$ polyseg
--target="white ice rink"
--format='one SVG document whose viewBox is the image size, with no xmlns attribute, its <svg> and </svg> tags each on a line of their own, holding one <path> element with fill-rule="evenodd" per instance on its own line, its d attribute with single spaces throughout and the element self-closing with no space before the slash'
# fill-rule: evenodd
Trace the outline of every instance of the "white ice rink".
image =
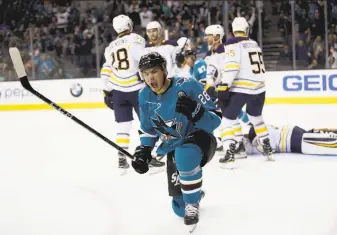
<svg viewBox="0 0 337 235">
<path fill-rule="evenodd" d="M 187 234 L 182 219 L 176 217 L 171 210 L 171 201 L 167 194 L 166 172 L 155 175 L 138 175 L 130 169 L 128 175 L 120 176 L 117 167 L 116 150 L 72 121 L 55 111 L 28 111 L 24 112 L 0 112 L 0 235 L 174 235 Z M 237 161 L 239 168 L 233 172 L 219 168 L 217 156 L 204 170 L 204 188 L 207 196 L 202 200 L 200 224 L 195 234 L 202 235 L 337 235 L 337 157 L 312 156 L 281 154 L 276 156 L 276 163 L 265 162 L 263 157 L 253 157 L 246 160 Z M 331 113 L 322 114 L 323 105 L 295 106 L 267 106 L 265 110 L 265 118 L 268 124 L 296 124 L 305 128 L 320 127 L 337 127 L 336 121 L 337 113 L 336 108 L 331 105 Z M 100 110 L 69 110 L 74 114 L 108 137 L 113 137 L 114 129 L 113 113 L 107 109 Z M 133 130 L 132 149 L 138 143 L 135 122 Z"/>
</svg>

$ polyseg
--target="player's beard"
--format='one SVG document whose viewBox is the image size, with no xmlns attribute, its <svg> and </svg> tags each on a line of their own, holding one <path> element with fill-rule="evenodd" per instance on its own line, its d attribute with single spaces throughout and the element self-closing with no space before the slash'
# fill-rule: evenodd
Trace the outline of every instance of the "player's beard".
<svg viewBox="0 0 337 235">
<path fill-rule="evenodd" d="M 157 36 L 153 36 L 152 35 L 151 40 L 153 43 L 157 43 L 159 38 L 158 35 Z"/>
</svg>

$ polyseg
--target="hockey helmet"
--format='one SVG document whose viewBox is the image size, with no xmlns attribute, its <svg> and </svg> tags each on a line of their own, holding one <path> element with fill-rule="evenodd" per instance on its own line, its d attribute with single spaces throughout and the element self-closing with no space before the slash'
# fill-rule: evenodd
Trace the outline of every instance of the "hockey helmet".
<svg viewBox="0 0 337 235">
<path fill-rule="evenodd" d="M 179 48 L 183 51 L 183 49 L 186 50 L 191 49 L 191 40 L 185 37 L 182 37 L 178 39 L 177 43 Z"/>
<path fill-rule="evenodd" d="M 133 23 L 131 19 L 128 16 L 124 15 L 119 15 L 113 18 L 113 27 L 115 31 L 119 34 L 123 32 L 128 30 L 132 31 L 133 29 Z"/>
<path fill-rule="evenodd" d="M 190 50 L 187 50 L 182 54 L 186 57 L 191 55 L 196 56 L 196 51 L 194 50 L 188 49 Z"/>
<path fill-rule="evenodd" d="M 166 69 L 166 61 L 164 57 L 162 56 L 157 52 L 152 52 L 142 56 L 140 59 L 138 68 L 141 72 L 145 70 L 146 69 L 158 66 L 161 66 L 165 71 Z"/>
<path fill-rule="evenodd" d="M 244 17 L 237 17 L 233 20 L 232 24 L 232 28 L 233 32 L 245 32 L 247 35 L 249 30 L 249 25 L 247 21 Z"/>
<path fill-rule="evenodd" d="M 220 25 L 211 25 L 207 27 L 206 26 L 205 33 L 207 35 L 213 35 L 214 37 L 219 34 L 220 38 L 221 41 L 224 36 L 225 35 L 223 27 Z"/>
<path fill-rule="evenodd" d="M 160 35 L 161 35 L 163 30 L 161 24 L 157 21 L 152 21 L 148 23 L 146 27 L 146 31 L 150 30 L 151 29 L 158 29 L 159 36 Z"/>
</svg>

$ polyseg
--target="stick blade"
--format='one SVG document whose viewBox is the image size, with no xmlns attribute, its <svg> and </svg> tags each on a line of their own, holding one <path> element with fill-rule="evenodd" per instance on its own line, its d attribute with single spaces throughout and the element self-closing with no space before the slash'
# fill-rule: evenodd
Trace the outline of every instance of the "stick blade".
<svg viewBox="0 0 337 235">
<path fill-rule="evenodd" d="M 15 47 L 11 47 L 9 50 L 9 53 L 14 66 L 15 70 L 20 81 L 23 87 L 28 90 L 32 90 L 32 88 L 28 80 L 28 79 L 24 66 L 19 50 Z"/>
<path fill-rule="evenodd" d="M 9 50 L 9 52 L 10 56 L 15 68 L 17 74 L 19 78 L 27 76 L 22 59 L 19 51 L 18 48 L 14 47 L 11 47 Z"/>
</svg>

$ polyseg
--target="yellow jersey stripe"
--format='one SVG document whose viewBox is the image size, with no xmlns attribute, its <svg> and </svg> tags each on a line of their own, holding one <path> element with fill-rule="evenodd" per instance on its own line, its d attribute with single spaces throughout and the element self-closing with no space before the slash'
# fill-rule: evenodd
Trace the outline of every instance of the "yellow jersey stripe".
<svg viewBox="0 0 337 235">
<path fill-rule="evenodd" d="M 117 138 L 116 141 L 116 143 L 121 144 L 129 144 L 130 143 L 130 139 L 128 138 Z"/>
<path fill-rule="evenodd" d="M 288 126 L 284 126 L 286 127 L 282 130 L 281 139 L 281 149 L 280 147 L 281 152 L 285 152 L 286 140 L 287 133 L 289 128 Z"/>
</svg>

